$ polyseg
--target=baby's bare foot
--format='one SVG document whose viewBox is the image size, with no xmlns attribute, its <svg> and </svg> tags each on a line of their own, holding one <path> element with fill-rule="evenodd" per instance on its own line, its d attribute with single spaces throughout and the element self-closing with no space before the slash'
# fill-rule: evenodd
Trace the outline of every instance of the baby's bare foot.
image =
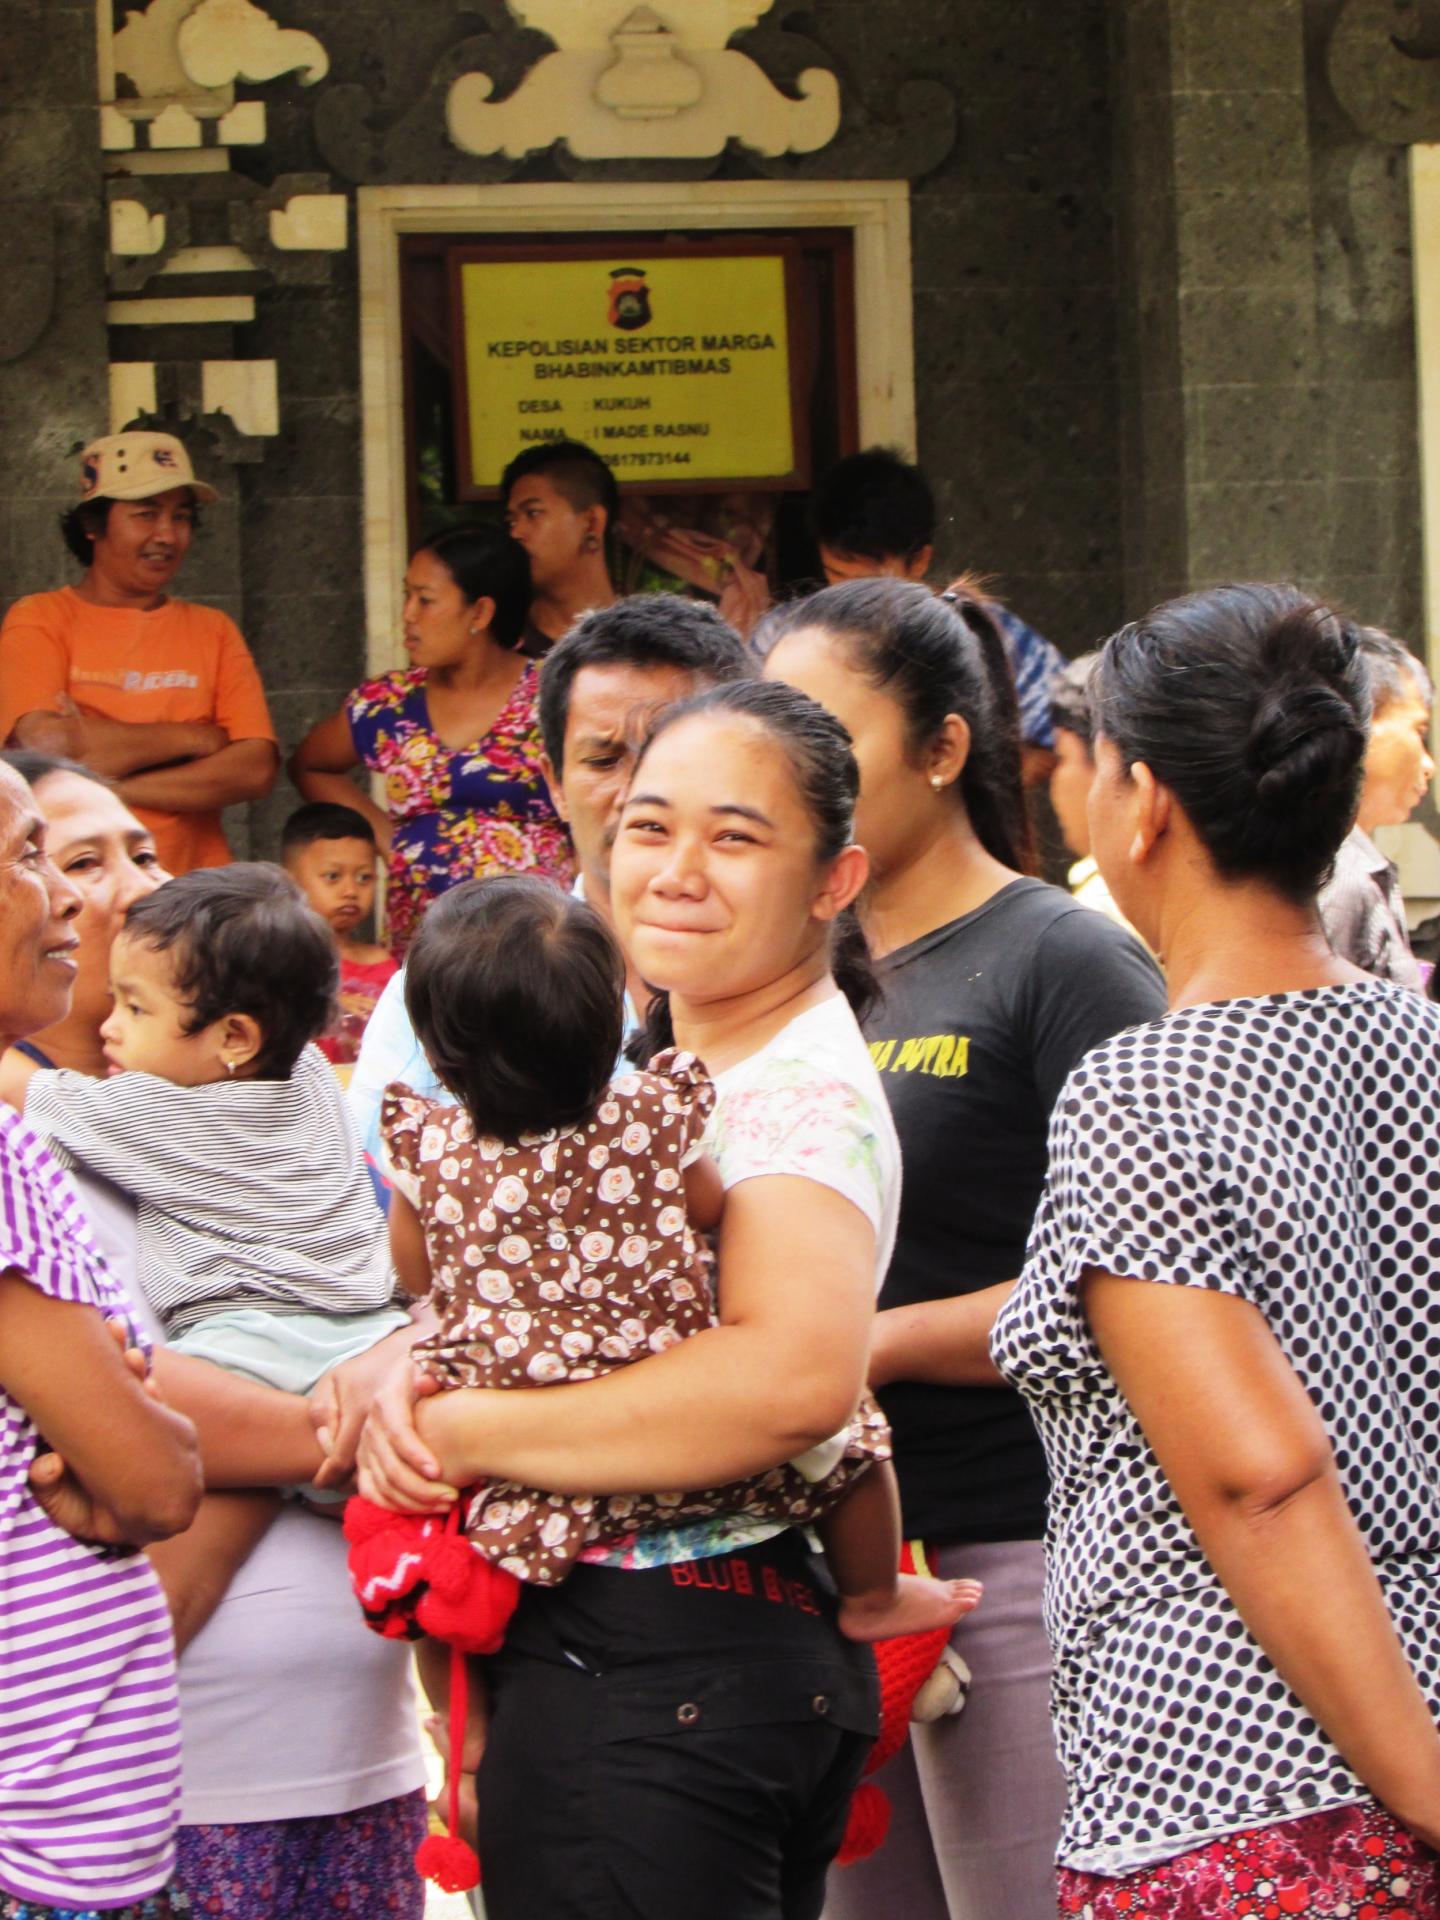
<svg viewBox="0 0 1440 1920">
<path fill-rule="evenodd" d="M 882 1594 L 842 1596 L 838 1619 L 841 1634 L 854 1641 L 872 1642 L 902 1635 L 929 1632 L 952 1625 L 979 1605 L 983 1590 L 981 1583 L 973 1580 L 944 1580 L 913 1575 L 898 1575 L 895 1588 Z"/>
</svg>

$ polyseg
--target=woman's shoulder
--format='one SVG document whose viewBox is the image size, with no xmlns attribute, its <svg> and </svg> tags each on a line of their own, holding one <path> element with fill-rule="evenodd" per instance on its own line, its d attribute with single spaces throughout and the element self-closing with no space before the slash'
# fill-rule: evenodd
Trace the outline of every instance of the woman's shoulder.
<svg viewBox="0 0 1440 1920">
<path fill-rule="evenodd" d="M 718 1076 L 712 1150 L 722 1157 L 741 1142 L 805 1138 L 818 1151 L 825 1147 L 846 1156 L 861 1145 L 888 1158 L 895 1149 L 894 1123 L 871 1055 L 848 1003 L 838 993 L 797 1016 L 758 1051 Z"/>
<path fill-rule="evenodd" d="M 424 668 L 404 668 L 393 670 L 362 682 L 353 689 L 345 704 L 352 718 L 399 713 L 423 693 L 426 675 Z"/>
<path fill-rule="evenodd" d="M 91 1236 L 85 1214 L 71 1178 L 22 1116 L 8 1107 L 0 1106 L 0 1267 L 18 1269 L 43 1291 L 68 1300 L 96 1301 L 115 1292 Z"/>
<path fill-rule="evenodd" d="M 60 588 L 24 595 L 13 603 L 0 623 L 0 633 L 42 629 L 57 636 L 72 626 L 86 604 L 69 585 Z"/>
<path fill-rule="evenodd" d="M 1087 1052 L 1070 1077 L 1062 1104 L 1071 1112 L 1102 1103 L 1140 1112 L 1197 1113 L 1261 1096 L 1278 1121 L 1332 1088 L 1344 1057 L 1378 1076 L 1414 1077 L 1419 1062 L 1424 1073 L 1440 1072 L 1440 1009 L 1412 990 L 1377 978 L 1315 988 L 1202 1002 L 1176 1009 L 1115 1034 Z"/>
</svg>

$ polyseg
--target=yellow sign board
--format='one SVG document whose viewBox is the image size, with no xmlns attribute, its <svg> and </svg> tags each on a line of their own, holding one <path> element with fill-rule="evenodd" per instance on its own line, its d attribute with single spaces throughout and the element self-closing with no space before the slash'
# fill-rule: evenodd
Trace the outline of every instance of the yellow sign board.
<svg viewBox="0 0 1440 1920">
<path fill-rule="evenodd" d="M 463 339 L 468 493 L 496 488 L 507 461 L 525 447 L 550 439 L 577 439 L 604 457 L 622 484 L 700 486 L 717 482 L 778 483 L 795 478 L 799 466 L 792 404 L 786 256 L 781 250 L 728 254 L 644 250 L 581 258 L 461 259 L 458 268 L 458 317 Z"/>
</svg>

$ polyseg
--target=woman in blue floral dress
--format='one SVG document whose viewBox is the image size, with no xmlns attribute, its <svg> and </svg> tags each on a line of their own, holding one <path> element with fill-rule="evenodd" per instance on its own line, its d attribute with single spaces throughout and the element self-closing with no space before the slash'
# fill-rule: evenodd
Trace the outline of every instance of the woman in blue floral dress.
<svg viewBox="0 0 1440 1920">
<path fill-rule="evenodd" d="M 402 958 L 427 904 L 461 880 L 498 872 L 534 871 L 568 886 L 574 871 L 570 840 L 542 778 L 538 699 L 539 665 L 514 652 L 526 617 L 531 588 L 523 551 L 500 530 L 476 526 L 447 529 L 412 557 L 405 581 L 404 630 L 410 665 L 361 684 L 337 712 L 311 729 L 291 761 L 291 776 L 305 799 L 357 807 L 371 819 L 387 859 L 386 919 L 390 949 Z M 353 785 L 348 772 L 361 763 L 383 778 L 384 811 Z"/>
</svg>

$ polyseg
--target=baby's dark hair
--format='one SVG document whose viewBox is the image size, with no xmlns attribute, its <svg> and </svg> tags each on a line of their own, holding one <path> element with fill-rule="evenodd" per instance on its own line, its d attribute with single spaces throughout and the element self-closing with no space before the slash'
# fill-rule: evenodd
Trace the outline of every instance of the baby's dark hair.
<svg viewBox="0 0 1440 1920">
<path fill-rule="evenodd" d="M 1091 681 L 1096 732 L 1117 748 L 1127 768 L 1141 761 L 1175 794 L 1222 878 L 1261 882 L 1296 904 L 1312 901 L 1355 817 L 1372 703 L 1360 632 L 1345 617 L 1291 585 L 1235 584 L 1218 586 L 1166 603 L 1109 638 Z"/>
<path fill-rule="evenodd" d="M 376 845 L 375 832 L 369 820 L 356 809 L 329 802 L 318 802 L 304 805 L 293 811 L 285 821 L 281 838 L 282 857 L 318 841 L 353 839 Z"/>
<path fill-rule="evenodd" d="M 130 906 L 125 918 L 125 933 L 155 952 L 171 954 L 176 991 L 191 1007 L 185 1031 L 194 1034 L 227 1014 L 242 1013 L 256 1020 L 264 1037 L 255 1061 L 255 1078 L 287 1079 L 305 1046 L 331 1025 L 338 983 L 338 962 L 329 926 L 309 907 L 300 889 L 279 867 L 262 863 L 237 863 L 180 875 Z"/>
<path fill-rule="evenodd" d="M 406 959 L 405 1001 L 410 1020 L 439 1080 L 468 1112 L 479 1131 L 512 1143 L 522 1136 L 584 1123 L 595 1114 L 614 1070 L 623 1037 L 625 966 L 618 944 L 598 913 L 575 896 L 536 876 L 512 874 L 465 882 L 442 895 L 426 912 Z"/>
</svg>

